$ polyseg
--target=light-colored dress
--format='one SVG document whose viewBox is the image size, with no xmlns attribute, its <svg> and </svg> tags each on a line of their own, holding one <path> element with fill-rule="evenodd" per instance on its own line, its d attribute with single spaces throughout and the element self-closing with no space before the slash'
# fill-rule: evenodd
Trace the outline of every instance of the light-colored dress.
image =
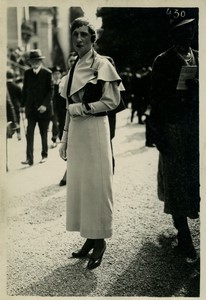
<svg viewBox="0 0 206 300">
<path fill-rule="evenodd" d="M 113 205 L 112 182 L 112 157 L 108 116 L 95 116 L 94 113 L 98 113 L 113 109 L 117 107 L 120 101 L 121 80 L 115 69 L 108 60 L 92 50 L 78 61 L 75 67 L 70 94 L 74 103 L 69 105 L 67 117 L 69 119 L 68 123 L 67 170 L 67 196 L 66 219 L 66 229 L 69 231 L 79 231 L 82 237 L 95 239 L 102 238 L 109 238 L 112 234 L 112 217 Z M 84 93 L 85 84 L 89 82 L 96 84 L 99 79 L 103 82 L 103 92 L 100 100 L 90 104 L 91 108 L 91 112 L 89 115 L 82 113 L 82 97 Z M 61 95 L 67 98 L 67 80 Z"/>
</svg>

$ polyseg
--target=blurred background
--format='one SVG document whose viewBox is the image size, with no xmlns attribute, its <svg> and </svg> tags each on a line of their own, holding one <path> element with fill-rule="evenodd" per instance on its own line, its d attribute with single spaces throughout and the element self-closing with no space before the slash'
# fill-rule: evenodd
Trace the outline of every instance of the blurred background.
<svg viewBox="0 0 206 300">
<path fill-rule="evenodd" d="M 131 72 L 132 73 L 141 72 L 142 68 L 147 68 L 152 66 L 155 56 L 169 47 L 171 42 L 168 34 L 169 28 L 169 19 L 171 11 L 177 9 L 164 7 L 158 8 L 118 7 L 98 7 L 85 5 L 85 7 L 34 7 L 30 6 L 20 7 L 7 7 L 7 54 L 8 52 L 7 64 L 15 70 L 16 77 L 17 81 L 21 81 L 24 71 L 27 67 L 27 54 L 30 49 L 36 48 L 40 48 L 45 58 L 44 63 L 48 68 L 57 65 L 66 71 L 68 67 L 67 60 L 70 52 L 73 51 L 70 39 L 69 27 L 71 22 L 77 17 L 84 16 L 88 16 L 97 27 L 98 39 L 95 46 L 97 51 L 101 54 L 111 56 L 114 60 L 117 68 L 120 73 Z M 178 13 L 186 10 L 187 15 L 198 19 L 198 8 L 185 8 L 178 7 Z M 198 50 L 198 27 L 192 47 Z"/>
<path fill-rule="evenodd" d="M 7 7 L 7 86 L 10 80 L 22 90 L 25 70 L 30 67 L 28 58 L 29 50 L 40 48 L 44 57 L 43 63 L 46 67 L 51 69 L 57 66 L 61 69 L 62 76 L 68 73 L 70 56 L 74 51 L 71 41 L 70 32 L 70 25 L 73 20 L 78 17 L 85 16 L 95 25 L 97 32 L 97 39 L 94 46 L 98 53 L 112 57 L 115 63 L 116 68 L 125 86 L 125 90 L 122 94 L 127 109 L 129 109 L 131 123 L 145 124 L 147 133 L 148 122 L 151 100 L 151 74 L 153 62 L 156 56 L 167 49 L 173 44 L 170 36 L 170 22 L 172 18 L 195 18 L 197 23 L 195 35 L 192 44 L 192 48 L 198 50 L 199 46 L 199 29 L 198 25 L 199 21 L 199 7 L 148 7 L 144 8 L 138 7 L 98 7 L 93 0 L 90 5 L 76 6 L 70 6 L 66 4 L 59 6 L 52 7 L 26 6 Z M 18 140 L 21 140 L 20 129 L 23 125 L 24 133 L 26 133 L 25 117 L 23 113 L 20 114 L 21 96 L 9 100 L 8 92 L 7 95 L 7 137 L 11 139 L 16 130 Z M 152 141 L 146 141 L 146 146 L 153 146 Z M 3 109 L 1 119 L 5 118 Z"/>
</svg>

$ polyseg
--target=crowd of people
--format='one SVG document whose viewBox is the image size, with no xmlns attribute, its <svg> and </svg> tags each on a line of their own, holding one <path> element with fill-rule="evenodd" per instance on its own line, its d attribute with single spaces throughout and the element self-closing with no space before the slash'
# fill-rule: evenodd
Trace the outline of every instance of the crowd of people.
<svg viewBox="0 0 206 300">
<path fill-rule="evenodd" d="M 66 75 L 74 63 L 77 57 L 77 52 L 71 52 L 66 62 L 67 70 L 63 70 L 58 66 L 46 69 L 43 63 L 43 57 L 40 49 L 32 49 L 29 53 L 18 47 L 17 49 L 8 49 L 8 55 L 7 86 L 7 138 L 12 138 L 15 132 L 19 141 L 21 140 L 21 123 L 22 123 L 27 142 L 26 159 L 21 163 L 32 166 L 34 159 L 33 155 L 34 141 L 34 132 L 37 122 L 39 127 L 42 144 L 42 158 L 40 163 L 46 162 L 48 154 L 48 129 L 51 122 L 52 141 L 51 148 L 56 148 L 58 143 L 62 137 L 66 113 L 66 103 L 64 98 L 60 95 L 66 79 Z M 153 144 L 148 124 L 149 115 L 147 113 L 150 107 L 150 93 L 151 81 L 150 83 L 151 67 L 147 68 L 143 67 L 133 74 L 128 66 L 123 73 L 119 73 L 126 90 L 122 91 L 123 103 L 123 109 L 127 107 L 131 109 L 131 122 L 133 122 L 134 114 L 137 113 L 139 124 L 146 124 L 146 140 L 145 145 L 153 148 Z M 115 135 L 116 119 L 116 113 L 112 111 L 108 113 L 110 127 L 111 143 Z M 39 71 L 51 75 L 46 85 L 42 81 L 46 80 L 46 75 L 36 76 Z M 62 186 L 66 185 L 66 170 L 63 176 L 59 183 Z M 44 108 L 46 93 L 49 93 L 46 108 L 46 114 L 42 108 L 42 104 Z M 37 108 L 30 105 L 36 101 L 35 98 L 38 98 Z M 111 57 L 107 57 L 114 66 L 115 64 Z M 113 156 L 113 170 L 114 172 L 115 161 Z M 25 129 L 25 122 L 26 118 L 28 125 Z M 41 106 L 40 111 L 37 110 Z"/>
<path fill-rule="evenodd" d="M 21 128 L 23 128 L 27 143 L 26 154 L 26 160 L 21 164 L 32 166 L 34 161 L 34 131 L 37 123 L 39 127 L 42 145 L 42 158 L 40 163 L 46 162 L 48 154 L 48 135 L 49 125 L 51 124 L 52 137 L 51 138 L 51 148 L 57 147 L 57 142 L 61 140 L 66 114 L 66 104 L 65 99 L 60 96 L 61 90 L 67 73 L 77 56 L 75 52 L 71 52 L 67 61 L 68 70 L 62 70 L 58 65 L 51 68 L 46 68 L 43 63 L 44 56 L 42 54 L 40 49 L 33 49 L 27 53 L 20 48 L 8 50 L 6 80 L 6 102 L 7 124 L 7 138 L 12 138 L 16 133 L 19 142 L 22 137 Z M 66 185 L 66 171 L 59 184 L 61 186 Z"/>
<path fill-rule="evenodd" d="M 145 125 L 145 147 L 155 147 L 153 136 L 150 124 L 151 97 L 151 74 L 152 70 L 151 66 L 141 66 L 136 69 L 138 70 L 132 71 L 130 67 L 126 67 L 124 71 L 120 73 L 123 83 L 125 87 L 125 91 L 123 93 L 124 100 L 126 107 L 130 108 L 131 112 L 130 118 L 130 122 L 133 123 L 135 117 L 139 118 L 137 123 L 141 125 Z"/>
<path fill-rule="evenodd" d="M 70 55 L 68 67 L 69 73 L 63 77 L 63 72 L 58 66 L 48 69 L 43 66 L 43 55 L 39 49 L 32 49 L 29 54 L 29 68 L 25 70 L 21 89 L 16 85 L 11 69 L 7 73 L 7 99 L 8 109 L 6 114 L 10 123 L 11 115 L 15 113 L 14 127 L 20 140 L 19 123 L 19 112 L 25 112 L 28 123 L 26 133 L 27 146 L 26 153 L 26 160 L 21 163 L 32 166 L 34 159 L 34 130 L 37 123 L 39 127 L 42 144 L 41 163 L 45 163 L 48 155 L 48 139 L 47 134 L 50 121 L 52 121 L 52 147 L 56 147 L 58 138 L 60 142 L 59 153 L 61 158 L 66 161 L 68 153 L 70 158 L 67 164 L 66 171 L 61 181 L 61 186 L 68 182 L 66 200 L 66 230 L 71 231 L 79 231 L 81 236 L 86 240 L 80 250 L 72 253 L 73 258 L 84 258 L 92 251 L 87 266 L 88 270 L 100 266 L 106 247 L 106 239 L 112 237 L 113 205 L 112 180 L 114 172 L 114 159 L 112 151 L 112 139 L 114 135 L 111 130 L 111 121 L 115 125 L 115 118 L 108 119 L 112 112 L 120 106 L 122 95 L 127 107 L 131 101 L 131 123 L 136 111 L 139 125 L 146 123 L 146 146 L 156 146 L 159 152 L 158 179 L 158 198 L 164 202 L 164 212 L 172 215 L 174 225 L 177 230 L 177 249 L 187 258 L 196 259 L 197 255 L 192 239 L 188 223 L 188 218 L 194 219 L 199 217 L 199 143 L 198 52 L 191 49 L 190 45 L 194 36 L 195 24 L 195 18 L 180 18 L 171 23 L 171 35 L 173 44 L 171 48 L 157 56 L 152 67 L 144 67 L 133 74 L 128 66 L 119 76 L 111 58 L 100 55 L 94 49 L 96 34 L 94 26 L 84 18 L 76 18 L 71 25 L 71 35 L 73 46 L 76 52 Z M 185 80 L 185 67 L 188 72 Z"/>
</svg>

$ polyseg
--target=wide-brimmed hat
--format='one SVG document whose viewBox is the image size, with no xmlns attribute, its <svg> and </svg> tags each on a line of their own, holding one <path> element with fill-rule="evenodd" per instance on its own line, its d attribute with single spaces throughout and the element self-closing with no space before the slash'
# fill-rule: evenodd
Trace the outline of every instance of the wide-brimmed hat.
<svg viewBox="0 0 206 300">
<path fill-rule="evenodd" d="M 45 56 L 42 56 L 42 53 L 40 49 L 34 49 L 30 50 L 28 58 L 30 60 L 41 60 L 45 58 Z"/>
<path fill-rule="evenodd" d="M 198 10 L 195 8 L 173 7 L 174 8 L 167 8 L 166 14 L 167 14 L 169 19 L 170 29 L 172 30 L 177 28 L 191 23 L 197 20 L 198 16 Z"/>
<path fill-rule="evenodd" d="M 175 29 L 176 28 L 190 23 L 196 20 L 193 18 L 189 18 L 191 19 L 179 19 L 177 20 L 171 19 L 170 22 L 171 29 Z"/>
</svg>

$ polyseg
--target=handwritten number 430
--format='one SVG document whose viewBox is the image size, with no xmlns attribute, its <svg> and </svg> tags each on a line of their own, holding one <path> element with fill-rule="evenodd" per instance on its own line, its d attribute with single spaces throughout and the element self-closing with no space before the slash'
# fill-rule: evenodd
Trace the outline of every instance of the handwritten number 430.
<svg viewBox="0 0 206 300">
<path fill-rule="evenodd" d="M 181 10 L 181 11 L 177 9 L 176 9 L 172 12 L 173 11 L 169 8 L 167 8 L 166 14 L 168 15 L 172 15 L 173 13 L 173 17 L 176 19 L 180 17 L 185 17 L 186 14 L 184 10 Z"/>
</svg>

